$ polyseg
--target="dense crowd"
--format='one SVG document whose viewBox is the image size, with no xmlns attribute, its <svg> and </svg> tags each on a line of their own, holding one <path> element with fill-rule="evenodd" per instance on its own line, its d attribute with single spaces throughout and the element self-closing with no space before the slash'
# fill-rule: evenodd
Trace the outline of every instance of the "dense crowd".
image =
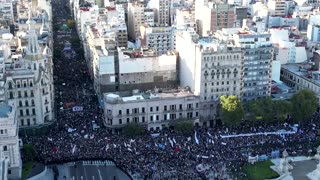
<svg viewBox="0 0 320 180">
<path fill-rule="evenodd" d="M 240 172 L 241 168 L 247 163 L 249 155 L 266 155 L 270 157 L 271 152 L 275 150 L 282 151 L 286 148 L 290 155 L 306 155 L 316 149 L 316 129 L 320 127 L 318 114 L 314 115 L 313 123 L 301 124 L 295 127 L 291 124 L 284 124 L 252 126 L 251 124 L 243 124 L 234 129 L 220 128 L 211 129 L 203 128 L 195 128 L 194 133 L 187 136 L 168 129 L 153 134 L 146 132 L 145 135 L 130 139 L 119 133 L 113 134 L 104 128 L 94 129 L 93 125 L 102 121 L 102 111 L 98 103 L 87 69 L 85 60 L 79 56 L 62 56 L 66 58 L 54 59 L 55 88 L 57 117 L 57 125 L 49 131 L 46 136 L 25 137 L 23 142 L 33 144 L 40 160 L 46 163 L 54 162 L 71 161 L 94 158 L 111 158 L 120 166 L 131 174 L 138 174 L 145 179 L 197 179 L 202 176 L 211 176 L 217 179 L 229 179 L 231 172 Z M 58 17 L 65 17 L 64 7 L 59 7 L 59 1 L 53 1 L 54 15 Z M 256 134 L 262 132 L 295 132 L 291 134 Z M 84 111 L 73 112 L 71 106 L 82 106 Z M 63 41 L 67 39 L 57 39 L 58 34 L 54 34 L 55 41 Z M 236 136 L 242 133 L 254 135 L 246 136 Z M 228 138 L 223 135 L 230 135 Z M 66 54 L 71 52 L 63 52 Z"/>
</svg>

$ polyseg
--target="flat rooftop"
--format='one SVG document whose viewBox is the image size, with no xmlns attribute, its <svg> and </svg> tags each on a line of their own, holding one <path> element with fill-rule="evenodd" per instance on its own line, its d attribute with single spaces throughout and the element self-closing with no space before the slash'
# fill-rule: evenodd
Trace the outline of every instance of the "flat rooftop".
<svg viewBox="0 0 320 180">
<path fill-rule="evenodd" d="M 174 92 L 165 92 L 157 93 L 153 92 L 139 93 L 136 94 L 131 96 L 121 96 L 117 94 L 113 93 L 106 93 L 104 94 L 105 100 L 106 102 L 115 103 L 129 102 L 146 101 L 150 100 L 169 99 L 179 98 L 190 97 L 199 97 L 188 91 L 176 91 Z"/>
<path fill-rule="evenodd" d="M 282 67 L 280 68 L 285 69 L 297 75 L 306 79 L 311 82 L 316 83 L 319 87 L 320 85 L 320 78 L 319 79 L 315 79 L 313 76 L 314 74 L 318 74 L 320 76 L 320 71 L 318 71 L 312 70 L 312 66 L 310 64 L 304 63 L 297 63 L 295 64 L 285 64 L 280 66 Z"/>
</svg>

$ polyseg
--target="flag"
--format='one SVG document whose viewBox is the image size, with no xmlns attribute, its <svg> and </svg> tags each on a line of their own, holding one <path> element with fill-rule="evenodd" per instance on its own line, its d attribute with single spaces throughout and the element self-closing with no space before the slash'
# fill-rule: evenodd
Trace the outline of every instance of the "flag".
<svg viewBox="0 0 320 180">
<path fill-rule="evenodd" d="M 159 148 L 165 150 L 165 145 L 164 144 L 160 144 L 159 142 L 158 146 Z"/>
<path fill-rule="evenodd" d="M 127 145 L 124 141 L 124 146 L 127 147 Z"/>
<path fill-rule="evenodd" d="M 74 145 L 72 151 L 72 153 L 73 155 L 76 149 L 76 145 Z"/>
<path fill-rule="evenodd" d="M 130 140 L 130 144 L 135 142 L 135 140 L 131 139 Z"/>
<path fill-rule="evenodd" d="M 188 137 L 187 140 L 190 141 L 191 141 L 191 137 Z"/>
<path fill-rule="evenodd" d="M 48 137 L 49 142 L 50 141 L 53 141 L 53 139 Z"/>
<path fill-rule="evenodd" d="M 173 141 L 176 145 L 176 141 L 175 138 L 173 138 Z"/>
<path fill-rule="evenodd" d="M 197 144 L 199 144 L 199 141 L 197 136 L 197 132 L 195 131 L 194 137 L 196 145 Z"/>
<path fill-rule="evenodd" d="M 115 149 L 117 147 L 114 143 L 113 145 Z"/>
<path fill-rule="evenodd" d="M 128 148 L 128 151 L 132 152 L 132 149 L 130 148 Z"/>
<path fill-rule="evenodd" d="M 106 153 L 109 148 L 109 145 L 107 144 L 105 149 Z"/>
<path fill-rule="evenodd" d="M 169 138 L 168 138 L 171 145 L 173 148 L 173 141 Z"/>
<path fill-rule="evenodd" d="M 211 132 L 207 132 L 207 135 L 208 133 L 209 137 L 211 137 L 213 136 L 209 133 Z"/>
</svg>

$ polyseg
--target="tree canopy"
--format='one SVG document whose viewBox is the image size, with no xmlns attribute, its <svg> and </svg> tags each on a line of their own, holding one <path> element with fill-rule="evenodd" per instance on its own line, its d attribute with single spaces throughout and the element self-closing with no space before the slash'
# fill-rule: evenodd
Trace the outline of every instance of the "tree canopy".
<svg viewBox="0 0 320 180">
<path fill-rule="evenodd" d="M 125 135 L 133 137 L 133 136 L 137 136 L 143 134 L 144 130 L 142 126 L 136 123 L 130 123 L 124 127 L 123 131 Z"/>
<path fill-rule="evenodd" d="M 222 121 L 227 125 L 231 126 L 240 124 L 244 114 L 243 108 L 241 102 L 240 104 L 240 100 L 235 96 L 221 96 L 220 98 L 220 102 L 222 113 Z"/>
<path fill-rule="evenodd" d="M 36 157 L 36 153 L 34 149 L 33 145 L 29 144 L 26 144 L 23 146 L 23 150 L 25 158 L 29 161 L 31 161 L 35 160 Z"/>
<path fill-rule="evenodd" d="M 312 91 L 307 89 L 304 89 L 300 91 L 291 98 L 292 107 L 292 111 L 293 119 L 296 121 L 301 121 L 306 120 L 312 117 L 313 113 L 316 112 L 318 105 L 318 103 L 316 95 Z"/>
<path fill-rule="evenodd" d="M 194 128 L 192 123 L 190 122 L 180 122 L 176 124 L 175 125 L 175 130 L 184 134 L 189 134 L 193 132 L 193 128 Z"/>
</svg>

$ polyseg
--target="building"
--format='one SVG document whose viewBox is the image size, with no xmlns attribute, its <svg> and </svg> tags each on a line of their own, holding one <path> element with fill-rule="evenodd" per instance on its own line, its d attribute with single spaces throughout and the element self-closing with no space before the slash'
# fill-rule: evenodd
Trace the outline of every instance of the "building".
<svg viewBox="0 0 320 180">
<path fill-rule="evenodd" d="M 286 11 L 286 4 L 284 0 L 269 0 L 268 3 L 268 8 L 271 16 L 284 16 L 288 15 Z"/>
<path fill-rule="evenodd" d="M 186 53 L 179 53 L 179 69 L 180 85 L 183 87 L 187 87 L 196 95 L 200 95 L 200 104 L 201 108 L 200 123 L 205 126 L 213 126 L 214 122 L 213 120 L 218 117 L 217 106 L 219 103 L 220 96 L 225 95 L 234 95 L 240 98 L 242 95 L 243 54 L 240 48 L 228 44 L 213 38 L 214 37 L 201 38 L 199 39 L 196 33 L 190 27 L 189 31 L 182 31 L 177 33 L 177 50 L 185 52 Z"/>
<path fill-rule="evenodd" d="M 157 18 L 156 21 L 159 25 L 166 26 L 170 26 L 171 24 L 171 17 L 170 13 L 172 5 L 172 0 L 158 0 L 155 7 L 156 17 Z"/>
<path fill-rule="evenodd" d="M 242 99 L 246 101 L 254 99 L 261 97 L 269 97 L 271 94 L 271 65 L 273 58 L 273 46 L 270 40 L 270 34 L 264 33 L 263 34 L 250 31 L 244 29 L 240 29 L 238 33 L 232 35 L 235 42 L 235 46 L 240 48 L 244 54 L 243 75 L 243 94 Z"/>
<path fill-rule="evenodd" d="M 20 179 L 22 170 L 22 163 L 19 149 L 18 130 L 18 124 L 16 110 L 15 108 L 4 103 L 1 103 L 0 106 L 0 163 L 1 161 L 0 169 L 1 179 Z M 2 178 L 6 176 L 8 178 Z"/>
<path fill-rule="evenodd" d="M 145 8 L 144 11 L 144 24 L 147 25 L 154 26 L 155 22 L 155 14 L 153 9 L 151 9 Z"/>
<path fill-rule="evenodd" d="M 143 3 L 140 3 L 137 2 L 133 3 L 129 3 L 128 6 L 128 33 L 131 39 L 132 38 L 134 41 L 140 33 L 140 26 L 144 25 L 145 23 L 145 19 L 144 21 L 145 15 L 145 11 L 144 13 L 145 8 Z"/>
<path fill-rule="evenodd" d="M 164 54 L 168 51 L 175 50 L 175 28 L 170 26 L 142 26 L 140 27 L 141 37 L 141 46 L 144 48 L 149 48 L 154 50 L 158 55 Z"/>
<path fill-rule="evenodd" d="M 234 7 L 228 4 L 216 2 L 216 3 L 211 2 L 207 3 L 204 3 L 204 5 L 200 5 L 200 2 L 197 2 L 195 8 L 195 17 L 198 27 L 198 33 L 201 37 L 204 36 L 208 36 L 208 32 L 214 32 L 223 28 L 231 28 L 235 26 L 236 19 L 235 18 L 235 12 Z"/>
<path fill-rule="evenodd" d="M 300 63 L 298 64 L 286 64 L 281 66 L 281 81 L 282 81 L 290 87 L 297 91 L 304 89 L 308 89 L 314 92 L 318 98 L 319 101 L 320 95 L 320 78 L 319 67 L 309 63 Z"/>
<path fill-rule="evenodd" d="M 194 10 L 190 9 L 177 9 L 176 12 L 175 25 L 178 27 L 183 27 L 188 28 L 192 27 L 195 31 L 196 33 L 197 31 L 197 25 L 195 21 Z"/>
<path fill-rule="evenodd" d="M 10 33 L 2 34 L 2 41 L 6 44 L 2 46 L 3 58 L 2 63 L 6 69 L 3 71 L 5 74 L 5 82 L 4 86 L 5 98 L 9 105 L 17 107 L 18 118 L 17 119 L 20 127 L 27 127 L 51 124 L 54 120 L 54 95 L 52 61 L 52 54 L 50 48 L 48 48 L 46 41 L 42 41 L 38 40 L 38 36 L 35 31 L 36 23 L 29 17 L 28 23 L 29 27 L 29 33 L 22 32 L 18 32 L 19 39 L 17 44 L 15 44 Z"/>
<path fill-rule="evenodd" d="M 269 28 L 278 27 L 294 27 L 299 28 L 299 22 L 300 22 L 298 17 L 294 18 L 290 16 L 286 16 L 282 17 L 278 16 L 269 16 L 268 19 L 268 26 Z"/>
<path fill-rule="evenodd" d="M 104 123 L 106 127 L 118 129 L 130 123 L 140 123 L 147 127 L 148 130 L 160 130 L 166 127 L 170 127 L 175 125 L 175 123 L 182 122 L 191 122 L 195 125 L 199 125 L 200 107 L 200 101 L 199 96 L 196 96 L 189 92 L 184 90 L 160 90 L 163 92 L 158 92 L 159 89 L 156 89 L 155 92 L 138 93 L 128 96 L 123 97 L 116 94 L 108 93 L 104 94 L 104 106 L 105 118 Z"/>
<path fill-rule="evenodd" d="M 248 8 L 246 7 L 235 7 L 235 14 L 234 12 L 235 16 L 235 22 L 236 20 L 234 27 L 238 27 L 239 28 L 243 26 L 243 20 L 247 18 L 248 15 L 247 14 Z"/>
</svg>

